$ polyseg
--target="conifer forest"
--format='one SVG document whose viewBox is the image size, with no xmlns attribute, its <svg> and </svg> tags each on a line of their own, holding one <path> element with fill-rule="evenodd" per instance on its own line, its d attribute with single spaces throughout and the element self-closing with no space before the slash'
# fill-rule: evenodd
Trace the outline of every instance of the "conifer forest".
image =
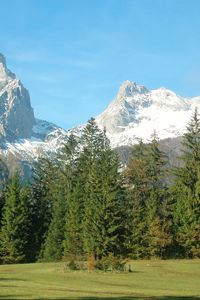
<svg viewBox="0 0 200 300">
<path fill-rule="evenodd" d="M 72 134 L 59 153 L 51 159 L 40 158 L 34 166 L 32 180 L 25 184 L 17 173 L 11 178 L 1 182 L 0 212 L 1 225 L 0 230 L 0 264 L 43 261 L 76 260 L 87 260 L 92 257 L 97 262 L 107 257 L 120 258 L 141 259 L 158 258 L 164 259 L 173 258 L 200 258 L 200 120 L 196 109 L 183 137 L 182 149 L 180 157 L 180 166 L 169 169 L 167 165 L 168 157 L 160 150 L 156 133 L 152 133 L 152 139 L 148 144 L 144 144 L 141 139 L 132 149 L 132 153 L 126 166 L 122 165 L 115 150 L 111 149 L 106 133 L 100 130 L 92 118 L 84 128 L 81 138 L 77 139 Z M 2 173 L 4 171 L 1 163 Z"/>
</svg>

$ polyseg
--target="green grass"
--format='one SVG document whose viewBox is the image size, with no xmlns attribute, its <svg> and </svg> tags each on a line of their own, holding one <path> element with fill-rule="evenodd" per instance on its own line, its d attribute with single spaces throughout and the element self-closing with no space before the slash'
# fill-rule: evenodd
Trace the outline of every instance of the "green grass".
<svg viewBox="0 0 200 300">
<path fill-rule="evenodd" d="M 95 272 L 89 273 L 86 271 L 66 271 L 63 263 L 58 263 L 10 265 L 0 265 L 0 299 L 77 299 L 81 300 L 114 299 L 122 300 L 149 299 L 153 300 L 158 299 L 168 300 L 181 299 L 200 299 L 200 260 L 170 260 L 166 261 L 154 260 L 148 261 L 132 261 L 133 273 L 111 273 Z"/>
</svg>

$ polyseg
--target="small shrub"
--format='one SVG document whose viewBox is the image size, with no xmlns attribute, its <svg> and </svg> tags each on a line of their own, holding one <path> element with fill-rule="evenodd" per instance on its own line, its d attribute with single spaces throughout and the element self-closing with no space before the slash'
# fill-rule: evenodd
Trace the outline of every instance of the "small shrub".
<svg viewBox="0 0 200 300">
<path fill-rule="evenodd" d="M 70 260 L 72 261 L 69 261 L 68 266 L 69 270 L 78 270 L 78 268 L 77 264 L 74 260 Z"/>
<path fill-rule="evenodd" d="M 112 253 L 107 256 L 103 257 L 99 260 L 96 263 L 96 269 L 102 270 L 105 271 L 118 271 L 122 272 L 126 270 L 125 265 L 126 267 L 127 260 L 123 259 L 119 257 L 115 257 Z"/>
<path fill-rule="evenodd" d="M 73 271 L 80 270 L 87 270 L 86 262 L 85 264 L 83 261 L 79 261 L 71 260 L 65 264 L 64 270 L 69 270 Z"/>
</svg>

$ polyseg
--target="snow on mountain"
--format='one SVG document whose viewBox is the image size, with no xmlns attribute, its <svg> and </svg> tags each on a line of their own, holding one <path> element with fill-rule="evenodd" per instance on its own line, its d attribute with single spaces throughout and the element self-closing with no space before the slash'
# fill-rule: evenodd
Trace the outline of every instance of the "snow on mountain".
<svg viewBox="0 0 200 300">
<path fill-rule="evenodd" d="M 139 85 L 130 81 L 125 81 L 120 87 L 116 96 L 105 111 L 95 118 L 100 128 L 106 128 L 108 138 L 110 139 L 112 147 L 136 144 L 141 137 L 147 143 L 155 129 L 160 139 L 172 138 L 181 136 L 184 132 L 187 124 L 195 107 L 200 108 L 200 97 L 188 98 L 184 98 L 165 88 L 161 88 L 153 90 L 148 90 L 145 86 Z M 43 155 L 51 155 L 59 150 L 66 141 L 71 132 L 80 137 L 85 125 L 78 126 L 68 131 L 48 122 L 36 119 L 31 105 L 28 91 L 24 88 L 22 84 L 11 71 L 7 68 L 4 56 L 0 53 L 0 155 L 6 159 L 10 156 L 15 157 L 20 161 L 31 162 Z"/>
<path fill-rule="evenodd" d="M 186 126 L 190 119 L 195 107 L 200 108 L 200 97 L 188 98 L 181 97 L 172 91 L 162 87 L 151 91 L 144 87 L 130 81 L 125 81 L 121 86 L 117 95 L 105 111 L 95 119 L 101 128 L 106 127 L 107 135 L 111 142 L 112 147 L 115 147 L 125 145 L 131 145 L 137 143 L 138 139 L 142 139 L 147 143 L 150 139 L 152 134 L 155 130 L 160 139 L 171 138 L 181 136 L 185 131 Z"/>
<path fill-rule="evenodd" d="M 10 153 L 24 160 L 31 161 L 41 156 L 46 155 L 50 155 L 57 152 L 67 140 L 68 135 L 66 131 L 59 127 L 51 123 L 44 121 L 40 120 L 36 120 L 36 123 L 33 128 L 32 137 L 24 139 L 19 139 L 11 143 L 9 142 L 5 142 L 4 147 L 1 151 L 4 156 Z"/>
<path fill-rule="evenodd" d="M 20 80 L 17 79 L 15 74 L 12 73 L 7 67 L 5 57 L 0 53 L 0 153 L 3 158 L 7 157 L 11 154 L 21 161 L 32 161 L 42 155 L 50 155 L 59 149 L 67 139 L 68 133 L 61 128 L 51 123 L 41 120 L 35 119 L 34 112 L 31 106 L 29 93 L 23 86 Z"/>
</svg>

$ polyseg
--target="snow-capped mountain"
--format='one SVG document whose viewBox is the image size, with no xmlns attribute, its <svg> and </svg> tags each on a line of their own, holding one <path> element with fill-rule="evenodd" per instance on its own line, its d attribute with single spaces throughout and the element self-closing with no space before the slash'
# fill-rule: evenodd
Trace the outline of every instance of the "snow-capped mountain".
<svg viewBox="0 0 200 300">
<path fill-rule="evenodd" d="M 17 79 L 15 74 L 12 73 L 7 67 L 5 57 L 0 53 L 0 154 L 5 160 L 8 156 L 12 155 L 21 161 L 32 161 L 42 154 L 50 154 L 56 152 L 63 144 L 67 138 L 67 132 L 61 128 L 51 123 L 36 119 L 30 102 L 30 97 L 28 91 L 23 86 L 20 80 Z"/>
<path fill-rule="evenodd" d="M 172 138 L 180 136 L 185 132 L 186 126 L 190 119 L 195 107 L 200 108 L 200 97 L 188 98 L 181 97 L 172 91 L 163 87 L 153 90 L 149 90 L 145 87 L 130 81 L 125 81 L 121 86 L 117 95 L 104 112 L 97 117 L 96 120 L 100 127 L 105 127 L 109 138 L 113 147 L 125 145 L 130 145 L 137 143 L 138 139 L 142 139 L 147 143 L 155 130 L 160 139 Z"/>
<path fill-rule="evenodd" d="M 155 130 L 160 139 L 173 138 L 182 136 L 195 108 L 200 108 L 200 97 L 188 98 L 184 98 L 165 88 L 161 88 L 153 90 L 149 90 L 145 87 L 130 81 L 125 81 L 120 87 L 116 96 L 105 111 L 95 118 L 100 128 L 106 128 L 107 134 L 113 148 L 125 145 L 132 145 L 138 142 L 141 138 L 147 143 Z M 66 140 L 71 132 L 80 137 L 85 124 L 67 131 L 51 123 L 36 119 L 33 110 L 31 106 L 29 93 L 23 86 L 20 80 L 7 68 L 5 57 L 0 53 L 0 155 L 9 165 L 9 161 L 13 161 L 13 158 L 23 163 L 30 163 L 42 155 L 50 155 L 58 151 Z"/>
</svg>

